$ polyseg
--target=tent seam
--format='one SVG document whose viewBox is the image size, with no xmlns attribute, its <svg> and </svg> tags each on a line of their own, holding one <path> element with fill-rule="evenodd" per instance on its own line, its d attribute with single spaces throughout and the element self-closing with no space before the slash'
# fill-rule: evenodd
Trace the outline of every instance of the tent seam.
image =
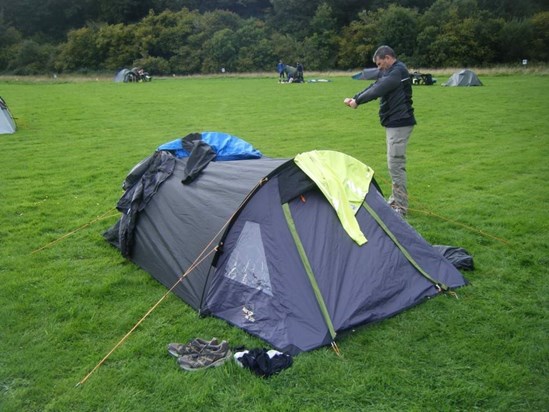
<svg viewBox="0 0 549 412">
<path fill-rule="evenodd" d="M 406 249 L 398 240 L 375 211 L 367 203 L 364 199 L 363 205 L 368 212 L 385 232 L 403 254 L 406 258 L 419 272 L 422 276 L 432 283 L 440 290 L 446 291 L 449 290 L 449 287 L 443 283 L 436 280 L 430 275 L 417 263 Z"/>
<path fill-rule="evenodd" d="M 282 206 L 285 218 L 289 229 L 308 277 L 312 287 L 318 304 L 326 324 L 329 330 L 332 339 L 335 339 L 336 333 L 330 317 L 324 300 L 315 277 L 311 266 L 296 228 L 288 203 L 284 203 Z"/>
</svg>

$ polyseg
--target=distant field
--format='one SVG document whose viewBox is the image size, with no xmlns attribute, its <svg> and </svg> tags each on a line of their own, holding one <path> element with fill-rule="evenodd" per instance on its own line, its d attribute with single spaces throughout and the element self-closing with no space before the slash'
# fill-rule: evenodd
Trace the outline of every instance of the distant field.
<svg viewBox="0 0 549 412">
<path fill-rule="evenodd" d="M 372 167 L 385 193 L 389 191 L 384 134 L 377 117 L 377 101 L 352 111 L 341 103 L 370 82 L 352 80 L 349 73 L 306 73 L 307 78 L 325 78 L 329 83 L 279 84 L 274 75 L 162 78 L 141 84 L 114 84 L 107 75 L 95 78 L 0 78 L 0 93 L 17 119 L 18 133 L 0 136 L 0 411 L 161 411 L 194 410 L 239 411 L 549 411 L 547 389 L 549 361 L 548 282 L 549 76 L 531 72 L 479 72 L 484 88 L 445 88 L 440 86 L 452 72 L 436 73 L 437 86 L 414 86 L 414 100 L 418 122 L 409 147 L 410 224 L 431 243 L 465 247 L 474 255 L 476 270 L 465 274 L 472 284 L 458 291 L 459 299 L 443 295 L 388 320 L 344 334 L 337 340 L 343 356 L 339 357 L 328 347 L 299 355 L 290 369 L 265 381 L 232 364 L 194 374 L 181 371 L 164 350 L 167 342 L 214 337 L 228 339 L 233 346 L 261 347 L 265 343 L 215 318 L 201 318 L 174 295 L 163 302 L 83 386 L 74 387 L 165 293 L 165 288 L 125 259 L 100 236 L 118 218 L 114 210 L 126 172 L 161 144 L 192 132 L 222 131 L 241 137 L 270 157 L 291 157 L 303 150 L 330 149 L 348 153 Z"/>
</svg>

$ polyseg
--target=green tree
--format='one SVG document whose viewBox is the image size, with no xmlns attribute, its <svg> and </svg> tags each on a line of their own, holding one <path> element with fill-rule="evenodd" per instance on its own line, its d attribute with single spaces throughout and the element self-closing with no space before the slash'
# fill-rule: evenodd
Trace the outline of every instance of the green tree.
<svg viewBox="0 0 549 412">
<path fill-rule="evenodd" d="M 232 71 L 272 70 L 279 58 L 292 65 L 299 59 L 307 69 L 323 70 L 332 68 L 355 69 L 373 65 L 371 61 L 372 54 L 379 45 L 388 43 L 409 66 L 436 67 L 482 65 L 516 61 L 523 58 L 541 61 L 549 60 L 547 11 L 543 0 L 526 0 L 522 2 L 487 0 L 376 0 L 365 3 L 359 0 L 313 0 L 305 3 L 300 0 L 215 0 L 207 2 L 196 0 L 4 0 L 0 7 L 0 71 L 22 67 L 29 72 L 52 64 L 44 57 L 66 32 L 66 40 L 60 44 L 55 67 L 65 71 L 88 70 L 113 70 L 138 63 L 157 73 L 181 73 L 216 72 L 222 67 Z M 34 66 L 25 59 L 33 54 L 40 63 Z"/>
<path fill-rule="evenodd" d="M 15 53 L 14 58 L 11 60 L 9 69 L 15 74 L 28 75 L 33 75 L 45 73 L 53 70 L 53 63 L 56 50 L 55 46 L 48 44 L 40 44 L 32 40 L 24 40 L 20 43 L 18 43 Z"/>
<path fill-rule="evenodd" d="M 145 68 L 147 72 L 151 74 L 162 75 L 166 75 L 172 73 L 171 66 L 169 61 L 161 57 L 146 56 L 133 61 L 132 66 Z"/>
<path fill-rule="evenodd" d="M 477 8 L 476 0 L 437 0 L 420 18 L 420 31 L 417 38 L 417 45 L 413 61 L 417 66 L 440 67 L 454 67 L 478 65 L 485 65 L 495 62 L 498 55 L 498 34 L 501 28 L 502 21 Z"/>
<path fill-rule="evenodd" d="M 171 71 L 174 73 L 187 75 L 200 72 L 201 65 L 202 59 L 202 55 L 201 50 L 185 45 L 179 47 L 175 52 L 175 53 L 169 60 Z"/>
<path fill-rule="evenodd" d="M 255 17 L 262 17 L 271 10 L 271 0 L 240 0 L 236 1 L 232 0 L 209 0 L 207 1 L 197 1 L 198 5 L 195 8 L 202 12 L 218 10 L 226 10 L 235 13 L 244 18 Z"/>
<path fill-rule="evenodd" d="M 360 13 L 358 19 L 350 23 L 348 26 L 344 27 L 339 38 L 339 51 L 337 65 L 340 68 L 347 69 L 354 68 L 352 69 L 362 68 L 372 64 L 372 57 L 380 40 L 378 25 L 378 13 L 370 11 Z"/>
<path fill-rule="evenodd" d="M 543 0 L 478 0 L 479 8 L 490 12 L 491 15 L 495 17 L 502 17 L 508 20 L 526 18 L 531 16 L 535 13 L 547 8 L 547 2 Z"/>
<path fill-rule="evenodd" d="M 549 61 L 549 10 L 535 14 L 530 20 L 533 27 L 533 31 L 532 54 L 531 59 L 539 61 Z"/>
<path fill-rule="evenodd" d="M 272 69 L 273 63 L 276 59 L 271 41 L 269 39 L 270 35 L 269 31 L 264 22 L 256 19 L 247 19 L 244 23 L 236 32 L 235 40 L 238 51 L 238 56 L 235 65 L 235 70 L 244 72 L 248 72 L 258 70 L 268 70 Z"/>
<path fill-rule="evenodd" d="M 330 6 L 332 10 L 332 15 L 336 22 L 337 32 L 343 27 L 347 25 L 352 21 L 356 20 L 360 12 L 366 9 L 371 3 L 371 1 L 366 2 L 362 0 L 323 0 L 326 4 Z"/>
<path fill-rule="evenodd" d="M 96 38 L 99 31 L 99 26 L 90 26 L 70 31 L 67 37 L 67 42 L 60 46 L 60 52 L 55 62 L 55 66 L 58 71 L 65 71 L 69 72 L 84 69 L 95 70 L 99 69 L 105 56 L 101 56 L 96 43 Z"/>
<path fill-rule="evenodd" d="M 395 50 L 398 55 L 404 59 L 412 56 L 416 48 L 416 41 L 418 33 L 418 13 L 414 10 L 405 8 L 398 6 L 392 5 L 387 9 L 378 10 L 378 17 L 379 43 L 389 45 Z"/>
<path fill-rule="evenodd" d="M 299 0 L 271 0 L 273 7 L 272 13 L 267 20 L 270 26 L 275 30 L 283 34 L 289 35 L 299 40 L 303 40 L 307 35 L 312 34 L 309 27 L 310 22 L 321 2 L 320 0 L 311 0 L 307 1 Z"/>
<path fill-rule="evenodd" d="M 374 11 L 380 9 L 387 9 L 391 6 L 396 6 L 403 7 L 420 11 L 423 11 L 428 8 L 433 4 L 435 0 L 371 0 L 367 2 L 366 7 L 369 10 Z"/>
<path fill-rule="evenodd" d="M 339 55 L 338 66 L 342 68 L 356 68 L 368 66 L 373 66 L 372 57 L 378 46 L 385 44 L 391 46 L 399 56 L 406 60 L 414 54 L 419 28 L 419 18 L 416 11 L 398 6 L 392 5 L 385 9 L 380 9 L 360 13 L 358 19 L 343 29 L 339 39 Z"/>
<path fill-rule="evenodd" d="M 61 71 L 96 70 L 114 70 L 133 65 L 134 61 L 144 56 L 139 52 L 139 46 L 135 36 L 136 31 L 134 25 L 127 26 L 122 24 L 111 25 L 103 24 L 90 24 L 86 27 L 69 32 L 67 42 L 60 46 L 60 52 L 55 64 L 57 69 Z"/>
<path fill-rule="evenodd" d="M 98 19 L 111 24 L 121 23 L 126 24 L 138 22 L 142 18 L 147 15 L 150 9 L 153 9 L 154 4 L 154 0 L 97 0 L 99 4 L 99 12 Z"/>
<path fill-rule="evenodd" d="M 336 23 L 336 19 L 333 14 L 333 10 L 331 6 L 327 3 L 323 2 L 318 7 L 315 12 L 315 13 L 310 22 L 310 29 L 312 33 L 320 34 L 325 33 L 336 33 L 337 29 Z"/>
<path fill-rule="evenodd" d="M 135 29 L 133 25 L 128 26 L 121 24 L 105 25 L 99 27 L 96 39 L 96 45 L 99 56 L 102 56 L 102 61 L 101 68 L 111 70 L 115 70 L 132 65 L 134 61 L 140 57 L 138 43 L 135 36 Z"/>
<path fill-rule="evenodd" d="M 146 56 L 161 57 L 167 60 L 171 59 L 177 52 L 178 49 L 186 44 L 190 35 L 194 33 L 195 20 L 200 19 L 200 15 L 196 12 L 190 12 L 186 8 L 176 13 L 169 11 L 165 11 L 157 15 L 153 11 L 137 25 L 135 33 L 141 55 Z"/>
<path fill-rule="evenodd" d="M 534 35 L 533 26 L 526 20 L 522 19 L 522 20 L 515 19 L 504 23 L 499 35 L 499 59 L 501 62 L 512 63 L 518 63 L 522 61 L 522 59 L 530 59 L 534 56 L 531 55 Z"/>
<path fill-rule="evenodd" d="M 294 66 L 296 61 L 298 61 L 303 55 L 303 42 L 288 34 L 283 34 L 279 32 L 274 32 L 271 36 L 270 42 L 272 46 L 274 58 L 270 66 L 274 71 L 276 65 L 279 60 L 283 60 L 284 63 Z"/>
<path fill-rule="evenodd" d="M 202 65 L 202 71 L 206 73 L 213 73 L 218 72 L 223 69 L 234 72 L 237 53 L 235 32 L 227 28 L 218 31 L 208 40 L 204 43 L 203 48 L 205 53 Z"/>
<path fill-rule="evenodd" d="M 416 66 L 441 67 L 451 58 L 453 49 L 457 48 L 458 40 L 452 35 L 446 35 L 444 27 L 448 24 L 452 25 L 452 21 L 458 21 L 456 7 L 452 5 L 452 0 L 437 0 L 420 18 L 420 25 L 413 62 Z"/>
<path fill-rule="evenodd" d="M 96 19 L 98 9 L 96 0 L 13 0 L 3 2 L 0 8 L 7 22 L 18 30 L 27 38 L 32 38 L 36 41 L 60 41 L 70 29 L 75 29 L 84 26 L 87 21 Z"/>
<path fill-rule="evenodd" d="M 233 37 L 235 32 L 240 28 L 242 21 L 239 16 L 231 12 L 225 11 L 206 12 L 199 18 L 194 21 L 194 28 L 193 33 L 189 35 L 187 45 L 193 53 L 197 55 L 201 63 L 200 71 L 208 73 L 218 72 L 223 67 L 228 70 L 233 70 L 234 62 L 236 59 L 236 46 L 237 42 Z M 233 50 L 234 56 L 227 56 L 227 50 Z M 225 40 L 229 42 L 225 45 L 219 42 Z"/>
<path fill-rule="evenodd" d="M 332 9 L 327 3 L 321 3 L 318 7 L 310 23 L 311 30 L 313 34 L 307 37 L 304 42 L 302 61 L 306 64 L 308 69 L 315 70 L 320 70 L 335 67 L 338 46 L 336 28 L 336 20 L 333 16 Z"/>
<path fill-rule="evenodd" d="M 18 45 L 22 40 L 22 36 L 20 32 L 16 29 L 4 23 L 4 22 L 0 15 L 0 71 L 4 71 L 7 70 L 14 55 L 16 51 Z"/>
</svg>

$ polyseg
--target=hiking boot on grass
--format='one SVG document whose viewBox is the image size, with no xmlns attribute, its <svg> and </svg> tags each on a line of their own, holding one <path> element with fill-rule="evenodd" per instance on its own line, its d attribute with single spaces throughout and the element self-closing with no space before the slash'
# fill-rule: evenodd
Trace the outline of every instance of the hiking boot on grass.
<svg viewBox="0 0 549 412">
<path fill-rule="evenodd" d="M 177 358 L 184 355 L 188 355 L 198 353 L 202 353 L 206 348 L 212 349 L 216 349 L 219 345 L 219 341 L 215 338 L 209 341 L 199 338 L 197 338 L 192 340 L 186 344 L 176 343 L 169 343 L 167 349 L 169 354 Z"/>
<path fill-rule="evenodd" d="M 177 361 L 181 368 L 188 371 L 194 371 L 212 367 L 216 367 L 221 365 L 231 358 L 232 354 L 226 341 L 222 341 L 219 345 L 209 345 L 200 353 L 193 353 L 180 356 Z"/>
</svg>

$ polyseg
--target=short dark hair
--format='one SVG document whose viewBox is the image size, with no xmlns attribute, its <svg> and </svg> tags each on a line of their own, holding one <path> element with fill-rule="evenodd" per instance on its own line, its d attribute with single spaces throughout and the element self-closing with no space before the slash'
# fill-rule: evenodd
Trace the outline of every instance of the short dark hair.
<svg viewBox="0 0 549 412">
<path fill-rule="evenodd" d="M 390 56 L 396 59 L 396 55 L 393 49 L 390 47 L 386 45 L 381 45 L 375 52 L 373 56 L 373 62 L 375 63 L 377 58 L 383 59 L 387 56 Z"/>
</svg>

